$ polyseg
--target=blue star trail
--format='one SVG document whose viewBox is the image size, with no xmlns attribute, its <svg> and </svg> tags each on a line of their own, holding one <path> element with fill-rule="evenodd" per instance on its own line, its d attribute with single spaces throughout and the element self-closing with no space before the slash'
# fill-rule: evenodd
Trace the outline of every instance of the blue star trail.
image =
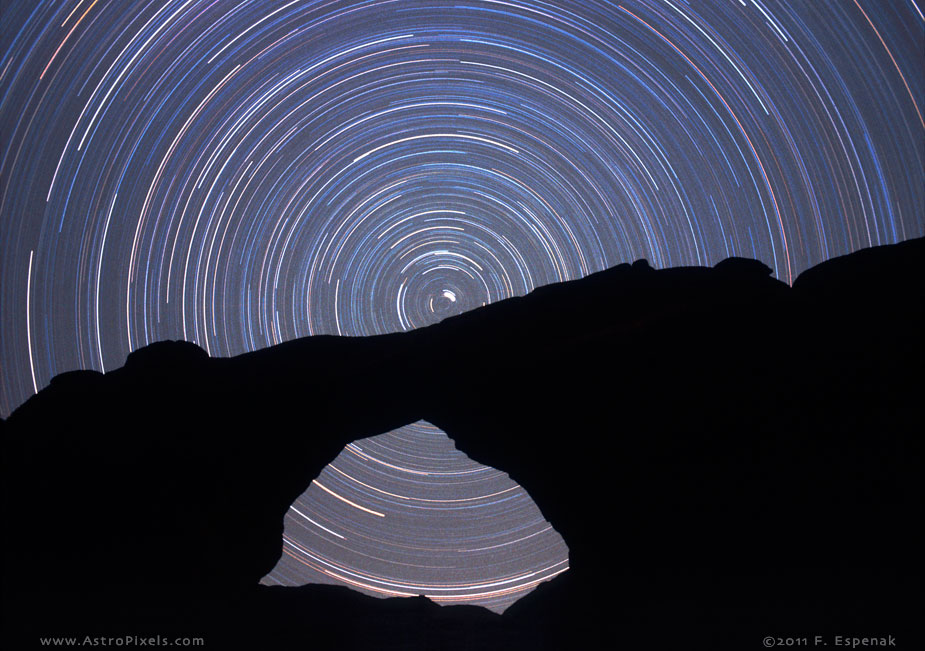
<svg viewBox="0 0 925 651">
<path fill-rule="evenodd" d="M 925 18 L 918 0 L 848 0 L 781 2 L 770 0 L 649 0 L 558 2 L 507 0 L 326 2 L 65 0 L 3 3 L 0 44 L 0 412 L 4 417 L 58 374 L 76 368 L 110 370 L 122 365 L 129 352 L 161 339 L 185 339 L 218 356 L 230 356 L 313 334 L 370 335 L 413 329 L 474 308 L 643 257 L 655 266 L 710 265 L 732 255 L 761 259 L 785 282 L 828 257 L 925 235 Z M 464 583 L 490 582 L 496 575 L 471 573 Z M 535 558 L 534 572 L 560 559 Z"/>
</svg>

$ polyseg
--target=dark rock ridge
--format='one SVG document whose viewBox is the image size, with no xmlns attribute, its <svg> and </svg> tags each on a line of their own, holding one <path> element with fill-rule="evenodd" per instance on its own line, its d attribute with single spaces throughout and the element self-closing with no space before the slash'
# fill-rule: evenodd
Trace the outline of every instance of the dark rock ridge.
<svg viewBox="0 0 925 651">
<path fill-rule="evenodd" d="M 892 636 L 909 649 L 921 609 L 921 472 L 925 311 L 925 240 L 919 239 L 836 258 L 803 273 L 790 288 L 759 262 L 734 257 L 711 268 L 653 269 L 641 260 L 491 305 L 413 332 L 368 338 L 310 337 L 237 357 L 212 359 L 190 343 L 161 342 L 130 354 L 123 368 L 104 374 L 81 370 L 61 375 L 3 422 L 4 635 L 34 647 L 42 635 L 191 635 L 204 637 L 208 648 L 607 648 L 761 648 L 764 637 L 825 636 Z M 534 591 L 499 617 L 477 607 L 439 607 L 423 599 L 376 600 L 337 587 L 270 588 L 256 585 L 280 557 L 283 513 L 346 443 L 422 419 L 444 429 L 471 458 L 507 472 L 527 490 L 570 548 L 571 570 Z"/>
</svg>

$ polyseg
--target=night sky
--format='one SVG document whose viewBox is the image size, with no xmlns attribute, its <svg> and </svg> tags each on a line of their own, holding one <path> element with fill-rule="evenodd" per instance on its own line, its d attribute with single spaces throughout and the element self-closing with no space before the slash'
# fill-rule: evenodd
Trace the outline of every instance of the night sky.
<svg viewBox="0 0 925 651">
<path fill-rule="evenodd" d="M 412 329 L 472 308 L 643 257 L 657 267 L 713 264 L 731 255 L 759 258 L 784 282 L 829 257 L 925 234 L 925 21 L 920 3 L 904 0 L 534 2 L 490 0 L 333 2 L 33 0 L 4 2 L 0 46 L 0 413 L 4 417 L 59 373 L 77 368 L 112 370 L 133 350 L 164 338 L 194 341 L 214 356 L 233 355 L 313 334 L 369 335 Z M 390 435 L 394 450 L 348 451 L 333 464 L 376 489 L 402 494 L 403 467 L 426 468 L 421 450 L 433 444 L 432 461 L 449 472 L 414 485 L 416 510 L 458 517 L 444 500 L 479 500 L 513 483 L 496 470 L 473 471 L 479 482 L 458 482 L 470 464 L 434 429 L 419 425 Z M 314 572 L 297 561 L 313 554 L 381 579 L 379 560 L 364 566 L 363 544 L 333 559 L 338 539 L 289 514 L 281 581 L 298 584 Z M 456 586 L 552 568 L 561 558 L 561 543 L 553 532 L 543 543 L 509 546 L 522 556 L 445 579 Z M 485 506 L 483 531 L 457 533 L 470 549 L 473 536 L 504 544 L 541 526 L 529 498 Z M 317 514 L 339 535 L 384 536 L 363 518 L 380 519 L 330 495 Z M 404 539 L 388 549 L 393 561 L 411 554 L 415 566 L 392 587 L 437 582 L 420 551 L 395 551 L 421 536 L 409 519 Z M 321 496 L 314 484 L 300 503 L 308 509 Z M 383 498 L 354 488 L 366 508 Z M 380 461 L 408 456 L 386 475 Z M 318 481 L 349 482 L 329 468 Z M 447 564 L 437 543 L 432 563 Z"/>
<path fill-rule="evenodd" d="M 289 510 L 284 523 L 283 556 L 275 569 L 262 581 L 267 584 L 293 586 L 309 582 L 348 585 L 377 597 L 426 595 L 440 604 L 477 603 L 500 613 L 532 588 L 568 569 L 568 549 L 561 537 L 544 518 L 527 492 L 501 471 L 474 462 L 459 451 L 442 431 L 422 420 L 389 433 L 353 442 L 328 466 Z"/>
</svg>

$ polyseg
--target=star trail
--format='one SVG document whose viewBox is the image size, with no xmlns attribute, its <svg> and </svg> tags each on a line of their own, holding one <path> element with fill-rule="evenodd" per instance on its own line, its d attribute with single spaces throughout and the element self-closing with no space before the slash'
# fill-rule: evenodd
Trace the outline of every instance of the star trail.
<svg viewBox="0 0 925 651">
<path fill-rule="evenodd" d="M 761 259 L 786 283 L 815 263 L 869 246 L 896 242 L 925 234 L 925 20 L 919 0 L 712 0 L 649 0 L 558 2 L 507 0 L 321 2 L 64 0 L 3 3 L 0 42 L 0 414 L 6 416 L 57 374 L 77 368 L 113 370 L 135 349 L 165 338 L 193 341 L 215 356 L 231 356 L 311 334 L 369 335 L 413 329 L 474 308 L 641 257 L 658 267 L 713 264 L 732 255 Z M 449 567 L 444 540 L 407 548 L 409 538 L 387 542 L 392 560 L 363 560 L 401 506 L 416 514 L 482 508 L 490 487 L 504 483 L 488 468 L 463 481 L 461 466 L 402 487 L 404 461 L 374 482 L 383 462 L 433 444 L 418 427 L 393 436 L 390 452 L 349 447 L 312 487 L 302 516 L 289 512 L 281 583 L 322 576 L 379 593 L 423 593 L 501 603 L 520 587 L 558 570 L 559 548 L 544 535 L 514 544 L 537 527 L 528 497 L 497 498 L 496 532 L 458 534 L 471 546 L 500 540 L 525 558 L 440 577 L 421 566 Z M 548 555 L 532 552 L 541 537 Z"/>
<path fill-rule="evenodd" d="M 561 537 L 555 532 L 523 489 L 502 472 L 476 463 L 457 450 L 447 436 L 434 426 L 422 421 L 388 433 L 349 444 L 290 508 L 285 521 L 283 555 L 279 564 L 264 580 L 265 584 L 296 586 L 307 582 L 346 585 L 378 597 L 425 595 L 440 604 L 473 603 L 500 612 L 529 590 L 568 569 L 568 551 Z"/>
</svg>

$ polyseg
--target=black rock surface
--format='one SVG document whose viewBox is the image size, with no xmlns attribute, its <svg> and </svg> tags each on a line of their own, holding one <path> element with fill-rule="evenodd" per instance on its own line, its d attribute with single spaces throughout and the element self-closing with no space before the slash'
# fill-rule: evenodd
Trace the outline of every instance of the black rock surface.
<svg viewBox="0 0 925 651">
<path fill-rule="evenodd" d="M 836 258 L 805 272 L 789 288 L 759 262 L 734 257 L 711 268 L 653 269 L 642 260 L 482 308 L 409 333 L 363 338 L 309 337 L 233 358 L 211 358 L 193 343 L 161 342 L 130 354 L 123 368 L 104 374 L 84 370 L 61 375 L 2 422 L 3 504 L 3 636 L 22 646 L 40 646 L 40 636 L 200 636 L 207 648 L 534 649 L 615 648 L 762 648 L 765 637 L 821 639 L 834 649 L 836 637 L 895 637 L 900 648 L 913 648 L 922 605 L 921 464 L 925 386 L 925 240 L 919 239 Z M 378 600 L 336 587 L 270 588 L 256 584 L 280 558 L 284 512 L 345 444 L 424 418 L 445 431 L 470 458 L 505 471 L 526 489 L 569 547 L 571 570 L 536 589 L 500 616 L 473 606 L 440 607 L 422 598 Z"/>
</svg>

